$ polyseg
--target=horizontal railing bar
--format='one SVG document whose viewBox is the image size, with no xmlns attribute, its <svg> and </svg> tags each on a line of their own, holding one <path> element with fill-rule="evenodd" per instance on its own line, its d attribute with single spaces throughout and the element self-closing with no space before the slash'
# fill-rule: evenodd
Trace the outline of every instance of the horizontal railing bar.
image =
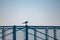
<svg viewBox="0 0 60 40">
<path fill-rule="evenodd" d="M 40 29 L 44 29 L 46 28 L 51 29 L 55 29 L 53 28 L 58 29 L 60 29 L 60 26 L 28 26 L 28 29 L 34 29 L 32 28 Z M 0 28 L 1 30 L 3 27 L 7 29 L 9 28 L 13 28 L 15 26 L 0 26 Z M 16 26 L 16 28 L 25 28 L 25 26 Z M 2 27 L 2 28 L 1 28 L 1 27 Z"/>
</svg>

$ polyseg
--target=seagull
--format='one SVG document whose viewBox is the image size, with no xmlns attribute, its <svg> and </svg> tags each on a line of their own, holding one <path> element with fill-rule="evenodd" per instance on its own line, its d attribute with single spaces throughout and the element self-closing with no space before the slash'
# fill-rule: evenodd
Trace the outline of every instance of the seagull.
<svg viewBox="0 0 60 40">
<path fill-rule="evenodd" d="M 26 24 L 27 26 L 28 21 L 26 21 L 22 24 Z"/>
</svg>

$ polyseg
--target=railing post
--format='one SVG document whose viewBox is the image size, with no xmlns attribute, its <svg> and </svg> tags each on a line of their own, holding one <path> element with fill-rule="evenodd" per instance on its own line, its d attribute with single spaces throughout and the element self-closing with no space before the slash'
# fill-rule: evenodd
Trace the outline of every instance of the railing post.
<svg viewBox="0 0 60 40">
<path fill-rule="evenodd" d="M 14 24 L 13 29 L 13 40 L 16 40 L 16 26 Z"/>
<path fill-rule="evenodd" d="M 36 34 L 37 35 L 36 29 L 34 29 L 34 33 L 35 37 L 34 35 L 34 40 L 37 40 Z"/>
<path fill-rule="evenodd" d="M 48 40 L 48 35 L 47 37 L 48 33 L 48 28 L 45 28 L 46 40 Z"/>
<path fill-rule="evenodd" d="M 5 28 L 3 26 L 2 33 L 2 40 L 6 40 L 5 37 L 5 33 L 6 35 L 5 30 Z"/>
<path fill-rule="evenodd" d="M 54 27 L 54 40 L 57 40 L 56 33 L 56 29 Z"/>
<path fill-rule="evenodd" d="M 3 26 L 2 33 L 2 40 L 6 39 L 4 37 L 5 34 L 4 31 L 4 27 Z"/>
<path fill-rule="evenodd" d="M 25 40 L 28 40 L 28 27 L 29 26 L 25 25 L 25 31 L 24 29 L 25 33 Z"/>
</svg>

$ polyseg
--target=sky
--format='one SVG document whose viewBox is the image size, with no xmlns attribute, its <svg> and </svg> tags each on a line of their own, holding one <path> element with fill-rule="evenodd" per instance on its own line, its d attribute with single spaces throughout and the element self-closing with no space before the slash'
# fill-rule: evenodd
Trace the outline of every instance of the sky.
<svg viewBox="0 0 60 40">
<path fill-rule="evenodd" d="M 22 23 L 27 20 L 29 22 L 28 25 L 38 25 L 42 26 L 40 25 L 44 26 L 42 25 L 53 26 L 60 26 L 60 0 L 0 0 L 0 26 L 3 25 L 25 25 L 23 24 Z"/>
</svg>

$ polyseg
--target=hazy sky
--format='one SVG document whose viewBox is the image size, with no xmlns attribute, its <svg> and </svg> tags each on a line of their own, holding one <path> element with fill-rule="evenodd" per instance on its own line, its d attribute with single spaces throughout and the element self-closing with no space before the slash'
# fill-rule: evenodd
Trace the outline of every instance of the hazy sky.
<svg viewBox="0 0 60 40">
<path fill-rule="evenodd" d="M 60 25 L 60 0 L 0 0 L 0 25 L 24 25 L 22 23 L 26 20 L 30 21 L 29 22 L 29 25 Z"/>
</svg>

